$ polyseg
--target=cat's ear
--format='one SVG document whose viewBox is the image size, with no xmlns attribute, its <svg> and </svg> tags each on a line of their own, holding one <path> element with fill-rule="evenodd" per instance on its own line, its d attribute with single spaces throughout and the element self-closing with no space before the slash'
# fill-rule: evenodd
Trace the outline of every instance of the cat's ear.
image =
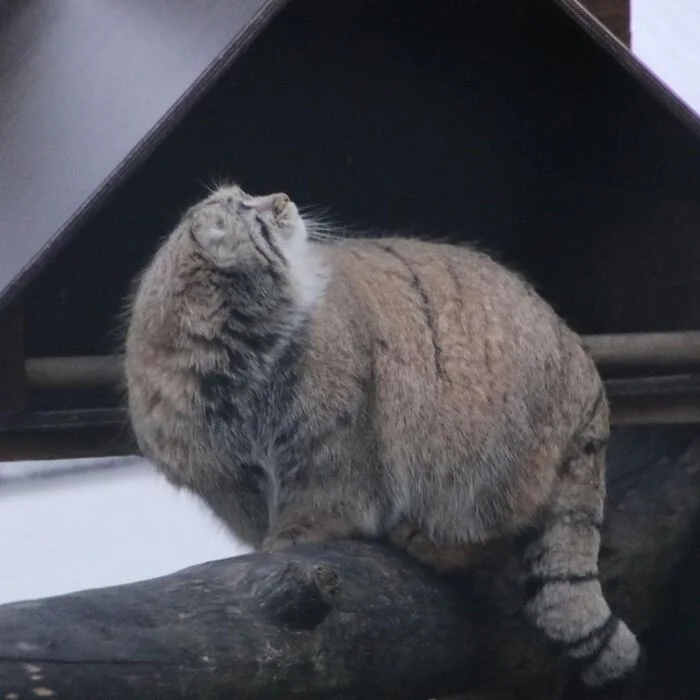
<svg viewBox="0 0 700 700">
<path fill-rule="evenodd" d="M 213 260 L 226 260 L 232 258 L 235 246 L 234 237 L 231 233 L 215 227 L 204 226 L 193 229 L 192 234 L 194 239 Z"/>
</svg>

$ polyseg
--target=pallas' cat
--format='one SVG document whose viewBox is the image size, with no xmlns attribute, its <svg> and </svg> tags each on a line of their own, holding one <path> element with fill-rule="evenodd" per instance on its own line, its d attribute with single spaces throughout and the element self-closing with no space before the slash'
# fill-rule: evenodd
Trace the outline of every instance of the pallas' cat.
<svg viewBox="0 0 700 700">
<path fill-rule="evenodd" d="M 598 580 L 598 557 L 605 490 L 605 447 L 609 432 L 609 410 L 599 374 L 577 337 L 527 283 L 484 254 L 465 247 L 396 238 L 315 240 L 313 228 L 286 194 L 251 196 L 237 186 L 224 186 L 189 209 L 139 278 L 131 306 L 126 346 L 126 370 L 130 418 L 141 450 L 174 483 L 198 494 L 239 539 L 256 548 L 271 549 L 305 541 L 362 536 L 374 539 L 411 527 L 439 548 L 473 545 L 528 529 L 536 532 L 522 551 L 528 571 L 526 612 L 533 623 L 577 662 L 583 684 L 596 688 L 629 675 L 637 664 L 640 647 L 625 623 L 611 613 Z"/>
</svg>

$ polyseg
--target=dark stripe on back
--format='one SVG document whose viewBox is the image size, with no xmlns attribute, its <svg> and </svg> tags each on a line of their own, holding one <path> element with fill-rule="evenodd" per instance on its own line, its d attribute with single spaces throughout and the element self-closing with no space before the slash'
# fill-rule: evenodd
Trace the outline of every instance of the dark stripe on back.
<svg viewBox="0 0 700 700">
<path fill-rule="evenodd" d="M 580 429 L 585 430 L 589 425 L 595 416 L 599 408 L 605 397 L 605 389 L 602 383 L 599 391 L 594 401 L 591 406 L 586 413 L 584 419 L 581 424 L 582 428 Z"/>
<path fill-rule="evenodd" d="M 409 262 L 391 246 L 377 243 L 378 247 L 393 256 L 401 262 L 411 276 L 411 287 L 417 292 L 421 299 L 423 311 L 430 332 L 434 353 L 434 358 L 437 374 L 441 376 L 445 375 L 442 360 L 442 350 L 438 342 L 437 326 L 435 317 L 429 297 L 420 280 L 420 278 Z"/>
<path fill-rule="evenodd" d="M 461 307 L 464 303 L 464 291 L 461 278 L 456 268 L 452 259 L 448 259 L 445 264 L 448 272 L 452 280 L 455 290 L 455 297 Z"/>
</svg>

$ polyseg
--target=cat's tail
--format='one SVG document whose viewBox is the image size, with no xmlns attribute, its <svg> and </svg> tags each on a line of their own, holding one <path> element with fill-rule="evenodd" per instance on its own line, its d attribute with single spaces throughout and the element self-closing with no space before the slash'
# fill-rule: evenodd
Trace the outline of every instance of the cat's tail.
<svg viewBox="0 0 700 700">
<path fill-rule="evenodd" d="M 639 642 L 626 624 L 612 613 L 604 597 L 598 575 L 598 559 L 605 492 L 605 459 L 606 443 L 609 433 L 609 410 L 601 382 L 597 394 L 585 418 L 582 429 L 575 435 L 559 473 L 558 485 L 534 536 L 529 539 L 524 548 L 526 611 L 531 621 L 573 661 L 582 684 L 593 691 L 637 681 L 640 654 Z"/>
</svg>

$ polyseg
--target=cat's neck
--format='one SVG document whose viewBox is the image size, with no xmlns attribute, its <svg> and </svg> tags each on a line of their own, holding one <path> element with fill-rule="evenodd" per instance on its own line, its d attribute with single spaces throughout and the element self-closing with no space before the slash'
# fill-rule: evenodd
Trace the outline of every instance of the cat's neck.
<svg viewBox="0 0 700 700">
<path fill-rule="evenodd" d="M 289 265 L 291 282 L 297 309 L 301 317 L 307 317 L 322 299 L 327 284 L 331 274 L 331 268 L 321 248 L 306 239 L 290 246 L 285 252 Z"/>
</svg>

